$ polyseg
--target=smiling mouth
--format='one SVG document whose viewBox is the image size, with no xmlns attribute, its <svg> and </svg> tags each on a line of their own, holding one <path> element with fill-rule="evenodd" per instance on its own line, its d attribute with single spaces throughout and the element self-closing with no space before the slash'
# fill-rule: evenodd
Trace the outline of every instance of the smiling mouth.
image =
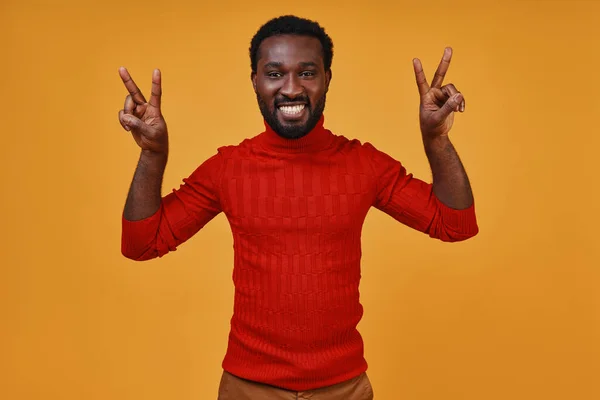
<svg viewBox="0 0 600 400">
<path fill-rule="evenodd" d="M 278 108 L 284 115 L 289 116 L 299 116 L 306 107 L 305 103 L 300 105 L 283 105 L 278 107 Z"/>
</svg>

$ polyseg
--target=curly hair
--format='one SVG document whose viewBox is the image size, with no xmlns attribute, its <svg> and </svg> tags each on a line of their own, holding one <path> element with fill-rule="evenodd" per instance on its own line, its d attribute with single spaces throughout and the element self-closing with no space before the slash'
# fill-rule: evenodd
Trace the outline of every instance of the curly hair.
<svg viewBox="0 0 600 400">
<path fill-rule="evenodd" d="M 322 27 L 315 21 L 291 15 L 284 15 L 270 20 L 260 27 L 253 37 L 249 48 L 252 73 L 256 73 L 258 60 L 258 51 L 261 43 L 266 39 L 272 36 L 290 34 L 290 35 L 309 36 L 316 38 L 320 41 L 322 48 L 324 65 L 325 71 L 329 71 L 331 67 L 333 56 L 333 43 L 331 39 Z"/>
</svg>

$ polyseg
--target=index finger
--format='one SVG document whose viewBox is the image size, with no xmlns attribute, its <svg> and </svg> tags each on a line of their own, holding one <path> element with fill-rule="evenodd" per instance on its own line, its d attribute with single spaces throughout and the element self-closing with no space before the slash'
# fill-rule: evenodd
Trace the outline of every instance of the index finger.
<svg viewBox="0 0 600 400">
<path fill-rule="evenodd" d="M 441 88 L 444 79 L 447 71 L 449 67 L 452 56 L 452 50 L 450 47 L 446 47 L 442 59 L 435 73 L 435 75 L 432 81 L 432 87 Z"/>
<path fill-rule="evenodd" d="M 426 94 L 429 90 L 429 86 L 425 75 L 423 69 L 422 65 L 419 59 L 415 58 L 413 61 L 413 64 L 415 73 L 416 81 L 420 95 L 422 96 Z"/>
<path fill-rule="evenodd" d="M 143 104 L 147 102 L 140 90 L 131 77 L 129 73 L 126 68 L 122 67 L 118 69 L 120 76 L 124 83 L 132 98 L 136 104 Z"/>
</svg>

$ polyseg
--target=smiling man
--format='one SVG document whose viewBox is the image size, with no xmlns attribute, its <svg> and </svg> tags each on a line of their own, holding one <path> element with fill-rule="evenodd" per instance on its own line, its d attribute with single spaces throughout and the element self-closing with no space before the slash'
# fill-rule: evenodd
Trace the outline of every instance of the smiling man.
<svg viewBox="0 0 600 400">
<path fill-rule="evenodd" d="M 401 163 L 367 142 L 350 140 L 325 128 L 323 112 L 332 75 L 333 42 L 318 23 L 293 16 L 284 16 L 270 20 L 253 36 L 250 47 L 251 79 L 266 129 L 237 145 L 224 146 L 189 175 L 178 189 L 162 197 L 161 187 L 168 156 L 168 130 L 161 112 L 161 73 L 154 70 L 151 96 L 147 102 L 125 68 L 120 68 L 120 75 L 129 93 L 118 118 L 142 150 L 122 215 L 122 255 L 138 261 L 162 257 L 189 239 L 222 211 L 230 223 L 234 241 L 234 309 L 218 396 L 220 400 L 268 399 L 360 400 L 373 399 L 373 389 L 368 377 L 362 337 L 356 328 L 364 313 L 359 297 L 362 225 L 370 208 L 377 208 L 409 228 L 446 242 L 463 241 L 478 234 L 472 191 L 464 168 L 448 136 L 456 112 L 465 112 L 464 98 L 453 84 L 442 85 L 453 52 L 447 47 L 430 85 L 417 58 L 412 61 L 420 100 L 420 131 L 433 176 L 432 184 L 412 176 Z"/>
<path fill-rule="evenodd" d="M 331 78 L 331 68 L 332 44 L 327 36 L 323 37 L 324 44 L 316 37 L 296 35 L 278 35 L 265 37 L 259 34 L 252 39 L 251 47 L 252 73 L 251 78 L 261 112 L 267 124 L 282 137 L 292 139 L 302 137 L 315 127 L 324 112 L 326 94 Z M 325 52 L 331 53 L 326 60 Z"/>
</svg>

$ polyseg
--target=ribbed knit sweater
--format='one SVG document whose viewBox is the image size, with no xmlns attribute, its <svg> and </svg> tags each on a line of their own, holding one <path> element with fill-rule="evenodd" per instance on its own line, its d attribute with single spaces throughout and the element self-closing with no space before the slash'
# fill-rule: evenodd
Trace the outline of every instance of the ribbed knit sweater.
<svg viewBox="0 0 600 400">
<path fill-rule="evenodd" d="M 146 260 L 163 256 L 190 238 L 219 213 L 224 212 L 231 227 L 234 244 L 233 282 L 235 287 L 234 306 L 227 351 L 222 364 L 223 369 L 242 378 L 296 391 L 303 391 L 335 384 L 357 376 L 367 369 L 361 336 L 356 328 L 363 314 L 359 293 L 362 225 L 369 210 L 373 206 L 405 225 L 442 241 L 460 241 L 475 235 L 478 231 L 474 208 L 455 210 L 444 205 L 433 194 L 432 185 L 412 176 L 401 163 L 369 144 L 339 136 L 324 128 L 322 117 L 317 126 L 301 139 L 283 139 L 266 124 L 263 132 L 234 146 L 220 147 L 216 154 L 201 164 L 181 185 L 163 198 L 160 208 L 154 215 L 139 221 L 122 220 L 122 254 L 131 259 Z"/>
</svg>

